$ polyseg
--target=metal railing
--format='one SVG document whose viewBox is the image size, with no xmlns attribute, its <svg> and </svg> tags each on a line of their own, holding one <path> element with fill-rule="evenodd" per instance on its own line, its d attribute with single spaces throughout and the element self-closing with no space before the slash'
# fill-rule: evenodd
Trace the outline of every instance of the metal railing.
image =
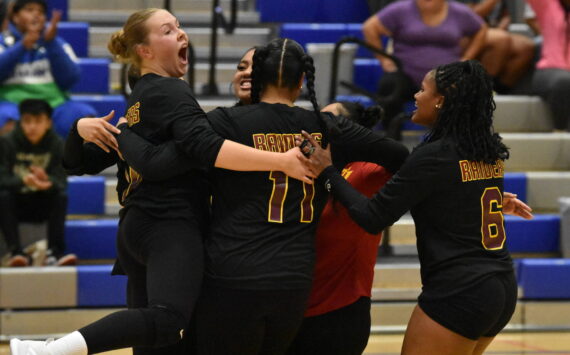
<svg viewBox="0 0 570 355">
<path fill-rule="evenodd" d="M 346 43 L 355 43 L 366 48 L 375 53 L 393 60 L 399 70 L 401 70 L 401 61 L 397 58 L 389 54 L 383 50 L 372 46 L 361 39 L 351 36 L 344 36 L 335 45 L 333 53 L 333 57 L 331 73 L 331 82 L 329 92 L 329 102 L 333 102 L 336 96 L 338 72 L 340 49 L 341 46 Z M 352 90 L 375 99 L 376 99 L 375 95 L 363 89 L 358 87 L 351 83 L 341 82 L 342 85 L 348 87 Z"/>
<path fill-rule="evenodd" d="M 128 98 L 136 80 L 136 78 L 129 76 L 128 72 L 129 68 L 129 64 L 123 64 L 121 68 L 120 79 L 120 91 L 122 95 L 126 98 Z M 191 42 L 188 42 L 188 69 L 186 77 L 188 83 L 193 93 L 194 92 L 195 80 L 195 51 L 193 46 Z M 127 90 L 127 83 L 129 88 Z"/>
<path fill-rule="evenodd" d="M 230 21 L 228 22 L 225 17 L 222 7 L 220 5 L 220 0 L 213 0 L 212 18 L 211 25 L 211 35 L 210 48 L 209 67 L 208 82 L 204 85 L 203 92 L 206 95 L 216 96 L 220 94 L 217 86 L 216 77 L 217 48 L 218 46 L 218 29 L 219 27 L 223 28 L 226 34 L 233 34 L 237 24 L 237 0 L 231 0 L 231 4 Z"/>
</svg>

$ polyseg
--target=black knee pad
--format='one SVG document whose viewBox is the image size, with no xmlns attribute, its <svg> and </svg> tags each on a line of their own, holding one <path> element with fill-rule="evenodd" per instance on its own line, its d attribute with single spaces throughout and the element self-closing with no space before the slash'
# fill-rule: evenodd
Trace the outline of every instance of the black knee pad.
<svg viewBox="0 0 570 355">
<path fill-rule="evenodd" d="M 162 305 L 154 305 L 149 308 L 141 309 L 141 311 L 154 334 L 154 342 L 153 347 L 162 347 L 175 344 L 183 339 L 185 330 L 189 323 L 189 319 L 180 312 L 171 307 Z"/>
</svg>

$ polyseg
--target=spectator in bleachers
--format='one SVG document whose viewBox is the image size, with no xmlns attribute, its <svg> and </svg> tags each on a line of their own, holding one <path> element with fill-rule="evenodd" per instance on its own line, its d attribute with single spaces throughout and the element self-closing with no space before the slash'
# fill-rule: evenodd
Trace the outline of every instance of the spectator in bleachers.
<svg viewBox="0 0 570 355">
<path fill-rule="evenodd" d="M 483 20 L 465 5 L 453 1 L 439 0 L 405 0 L 392 3 L 363 23 L 363 32 L 366 41 L 377 48 L 382 48 L 381 37 L 387 36 L 393 39 L 393 55 L 401 60 L 402 67 L 400 71 L 391 59 L 377 55 L 384 73 L 379 83 L 378 95 L 382 98 L 378 101 L 385 109 L 386 117 L 382 124 L 391 132 L 395 130 L 390 125 L 399 125 L 399 120 L 393 120 L 401 111 L 404 103 L 413 99 L 414 93 L 418 90 L 423 77 L 429 70 L 440 65 L 456 61 L 476 58 L 482 49 L 485 39 L 487 27 Z M 469 44 L 464 49 L 461 45 L 463 40 L 469 40 Z"/>
<path fill-rule="evenodd" d="M 79 117 L 96 116 L 97 112 L 87 104 L 70 101 L 67 92 L 80 78 L 80 69 L 76 61 L 76 57 L 70 45 L 57 36 L 58 23 L 61 17 L 61 11 L 54 11 L 50 24 L 46 27 L 46 17 L 47 5 L 45 0 L 16 0 L 13 6 L 7 31 L 0 35 L 0 115 L 6 116 L 15 112 L 18 103 L 27 98 L 34 98 L 46 100 L 54 109 L 53 118 L 55 131 L 62 136 L 66 136 L 73 121 Z"/>
<path fill-rule="evenodd" d="M 527 0 L 535 13 L 543 38 L 541 58 L 537 64 L 533 79 L 533 90 L 546 101 L 551 110 L 554 121 L 554 127 L 556 131 L 567 131 L 570 118 L 570 6 L 570 0 Z"/>
<path fill-rule="evenodd" d="M 466 4 L 472 8 L 474 12 L 483 18 L 489 26 L 484 47 L 478 58 L 481 62 L 489 74 L 494 78 L 495 90 L 500 93 L 508 93 L 531 68 L 535 50 L 535 45 L 532 39 L 520 34 L 508 32 L 508 28 L 511 22 L 511 18 L 505 1 L 501 0 L 455 0 Z"/>
<path fill-rule="evenodd" d="M 20 121 L 13 132 L 3 138 L 0 148 L 0 227 L 5 237 L 11 256 L 8 266 L 29 266 L 32 259 L 23 252 L 18 229 L 19 222 L 47 222 L 48 236 L 48 255 L 45 265 L 71 265 L 76 263 L 77 258 L 72 254 L 64 255 L 65 249 L 64 229 L 67 203 L 66 188 L 67 184 L 66 175 L 62 166 L 63 143 L 52 128 L 52 109 L 46 101 L 35 99 L 28 99 L 21 102 L 19 107 L 21 114 Z"/>
</svg>

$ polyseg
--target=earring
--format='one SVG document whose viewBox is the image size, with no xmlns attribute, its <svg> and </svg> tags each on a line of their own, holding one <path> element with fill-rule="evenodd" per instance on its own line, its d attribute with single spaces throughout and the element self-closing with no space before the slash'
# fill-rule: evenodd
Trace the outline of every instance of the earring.
<svg viewBox="0 0 570 355">
<path fill-rule="evenodd" d="M 441 106 L 440 104 L 436 104 L 435 106 L 438 110 L 439 108 L 440 110 Z"/>
</svg>

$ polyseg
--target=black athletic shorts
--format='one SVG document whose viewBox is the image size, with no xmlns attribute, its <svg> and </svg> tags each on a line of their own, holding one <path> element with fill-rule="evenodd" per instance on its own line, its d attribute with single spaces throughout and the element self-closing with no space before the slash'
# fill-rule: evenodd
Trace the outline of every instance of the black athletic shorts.
<svg viewBox="0 0 570 355">
<path fill-rule="evenodd" d="M 514 273 L 498 273 L 462 292 L 446 298 L 433 300 L 427 300 L 420 295 L 418 302 L 421 309 L 433 320 L 450 330 L 472 340 L 477 340 L 481 337 L 494 337 L 507 325 L 516 307 L 517 295 L 517 285 Z"/>
</svg>

